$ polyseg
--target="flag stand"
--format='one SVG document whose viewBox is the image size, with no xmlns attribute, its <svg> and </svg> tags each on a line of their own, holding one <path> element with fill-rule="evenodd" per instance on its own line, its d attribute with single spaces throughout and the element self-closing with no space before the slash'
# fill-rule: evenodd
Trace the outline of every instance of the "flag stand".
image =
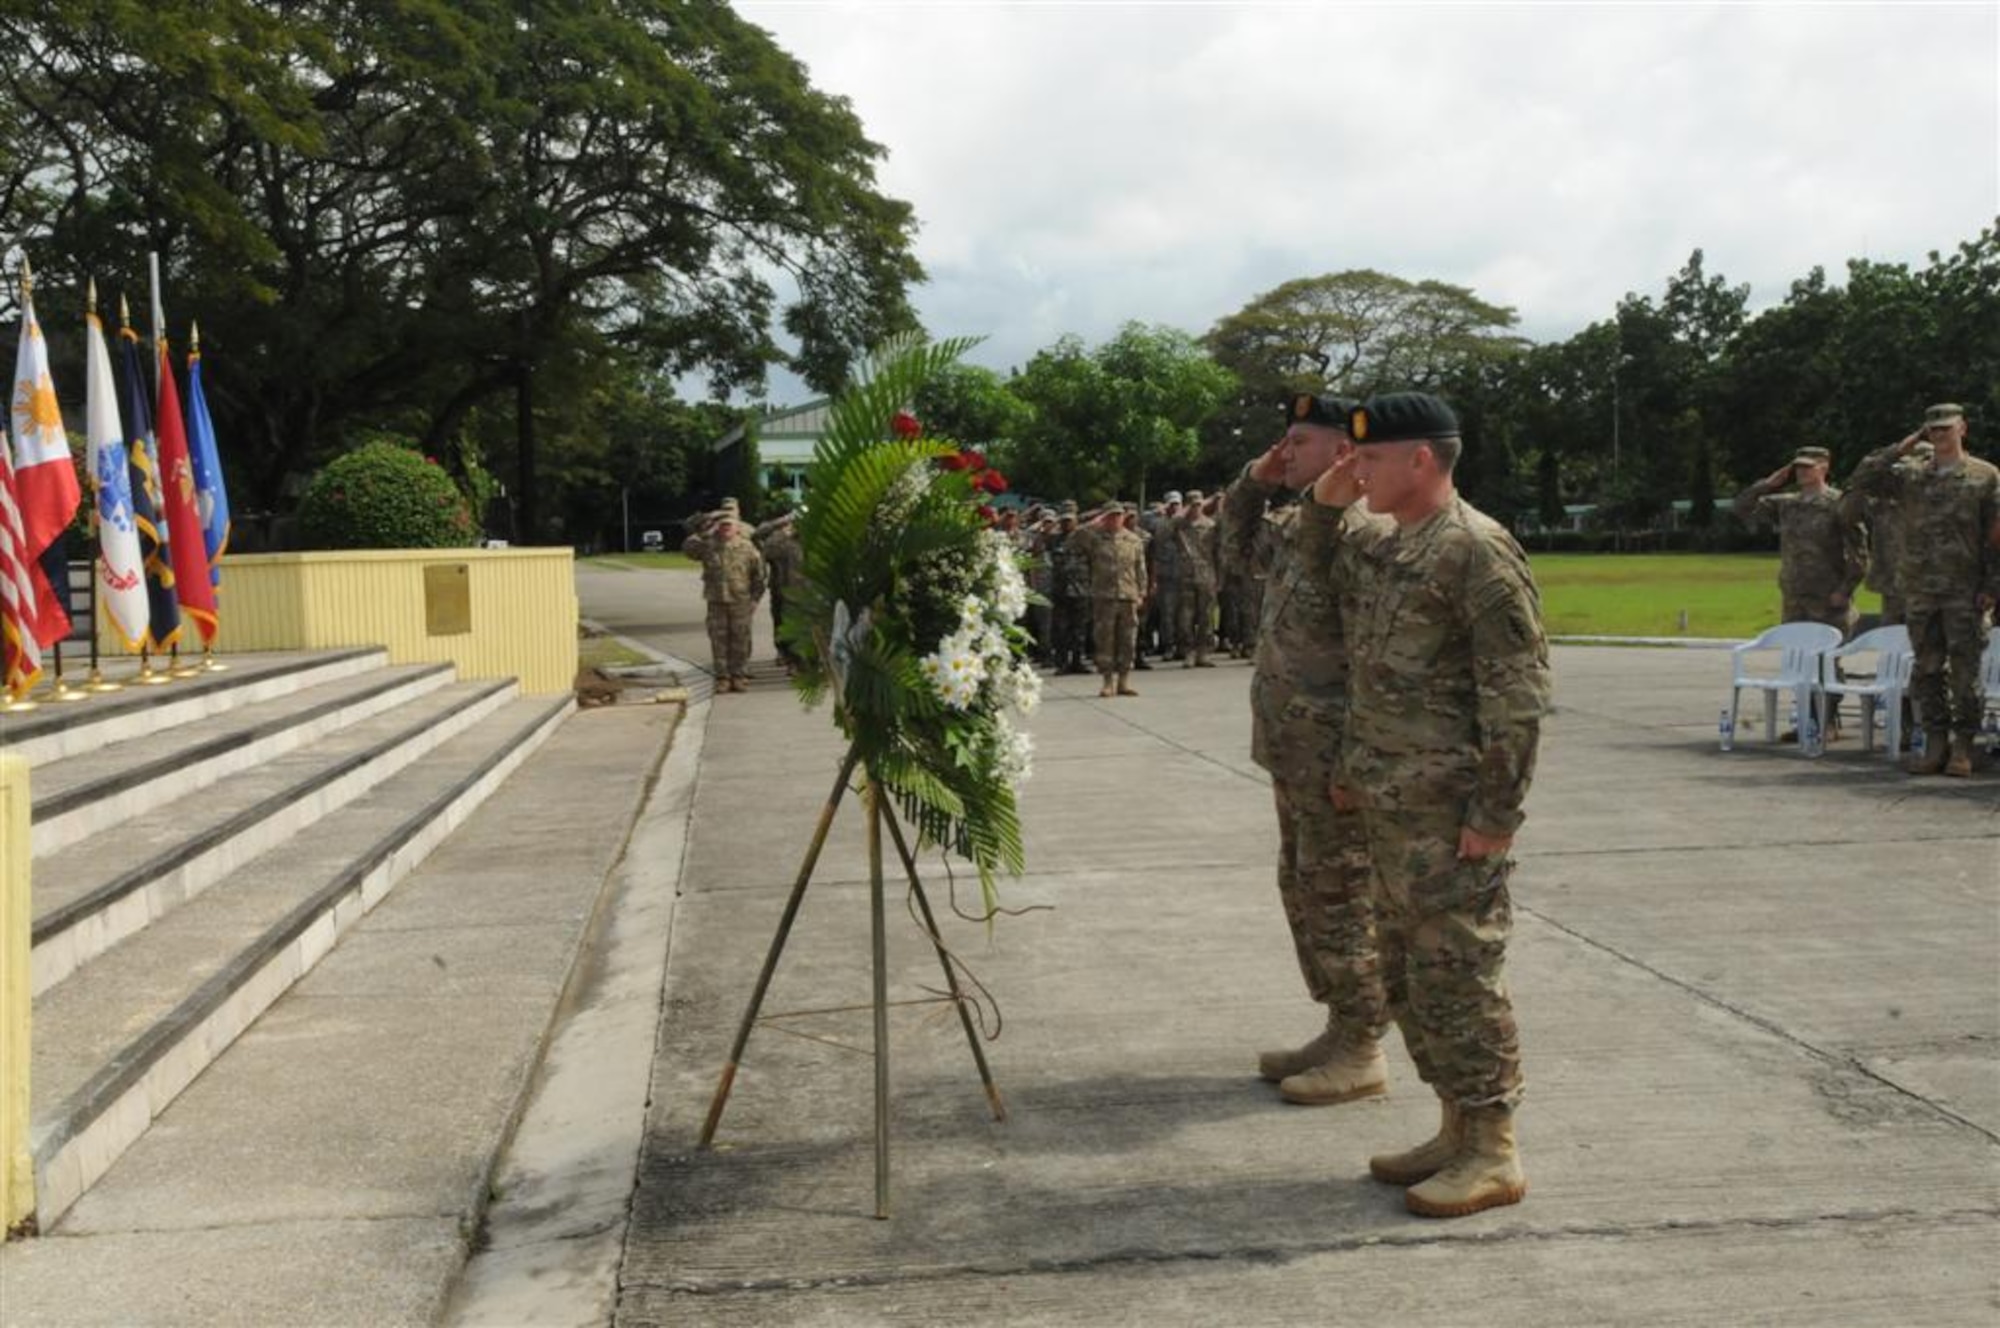
<svg viewBox="0 0 2000 1328">
<path fill-rule="evenodd" d="M 229 665 L 218 660 L 214 656 L 210 643 L 204 642 L 201 661 L 198 666 L 194 666 L 197 672 L 206 673 L 228 672 Z"/>
<path fill-rule="evenodd" d="M 88 700 L 91 693 L 84 689 L 71 687 L 64 675 L 62 655 L 62 642 L 56 642 L 54 646 L 54 689 L 51 698 L 62 703 L 73 703 Z"/>
<path fill-rule="evenodd" d="M 195 664 L 185 664 L 180 661 L 177 641 L 170 649 L 169 664 L 166 672 L 171 678 L 182 679 L 198 676 L 202 668 Z"/>
<path fill-rule="evenodd" d="M 922 915 L 924 931 L 942 966 L 949 994 L 942 998 L 956 1007 L 995 1120 L 1006 1121 L 1006 1109 L 979 1042 L 953 962 L 941 936 L 920 879 L 912 852 L 873 772 L 864 772 L 861 791 L 867 820 L 870 895 L 875 1088 L 874 1148 L 877 1219 L 889 1218 L 889 1096 L 887 971 L 884 870 L 881 831 L 886 824 Z M 760 1017 L 760 1011 L 840 803 L 861 757 L 858 746 L 849 748 L 809 844 L 713 1096 L 700 1139 L 700 1148 L 710 1149 L 752 1030 L 760 1023 L 770 1023 L 794 1015 L 826 1011 L 794 1011 Z"/>
<path fill-rule="evenodd" d="M 133 681 L 138 685 L 147 686 L 155 686 L 167 684 L 173 680 L 172 674 L 164 671 L 155 670 L 152 664 L 150 650 L 142 647 L 140 672 Z"/>
</svg>

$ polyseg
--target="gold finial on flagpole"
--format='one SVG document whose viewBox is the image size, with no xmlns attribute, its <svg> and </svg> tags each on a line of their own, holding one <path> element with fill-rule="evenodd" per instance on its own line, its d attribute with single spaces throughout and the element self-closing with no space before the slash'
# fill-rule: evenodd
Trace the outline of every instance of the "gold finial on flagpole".
<svg viewBox="0 0 2000 1328">
<path fill-rule="evenodd" d="M 119 301 L 120 311 L 120 322 L 121 330 L 130 330 L 129 304 L 126 296 L 121 292 Z"/>
<path fill-rule="evenodd" d="M 199 332 L 198 321 L 191 321 L 190 348 L 191 354 L 199 355 Z"/>
<path fill-rule="evenodd" d="M 87 280 L 87 313 L 94 316 L 97 311 L 97 296 L 94 275 Z"/>
<path fill-rule="evenodd" d="M 25 249 L 22 253 L 20 280 L 22 294 L 24 301 L 31 298 L 33 289 L 33 275 L 31 265 Z"/>
</svg>

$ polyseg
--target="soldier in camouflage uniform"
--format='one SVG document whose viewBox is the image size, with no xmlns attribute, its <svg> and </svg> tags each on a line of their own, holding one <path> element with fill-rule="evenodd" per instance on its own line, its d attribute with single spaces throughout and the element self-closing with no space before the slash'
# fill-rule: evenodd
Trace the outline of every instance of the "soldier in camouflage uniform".
<svg viewBox="0 0 2000 1328">
<path fill-rule="evenodd" d="M 1907 517 L 1907 559 L 1898 571 L 1915 659 L 1910 687 L 1925 736 L 1925 752 L 1909 764 L 1911 773 L 1967 777 L 1983 706 L 1978 689 L 1978 668 L 1986 637 L 1985 615 L 2000 592 L 2000 555 L 1990 543 L 2000 514 L 2000 469 L 1964 451 L 1966 427 L 1962 408 L 1952 403 L 1929 408 L 1922 431 L 1869 454 L 1854 473 L 1852 485 L 1863 492 L 1893 497 Z M 1914 470 L 1899 464 L 1926 437 L 1935 449 L 1929 466 Z"/>
<path fill-rule="evenodd" d="M 1387 1085 L 1386 1061 L 1379 1043 L 1389 1019 L 1375 942 L 1367 845 L 1359 813 L 1335 809 L 1329 796 L 1345 726 L 1347 653 L 1334 583 L 1308 566 L 1299 549 L 1305 537 L 1297 522 L 1341 520 L 1330 509 L 1295 505 L 1282 509 L 1251 684 L 1252 758 L 1271 774 L 1279 829 L 1278 890 L 1309 996 L 1326 1009 L 1323 1031 L 1300 1048 L 1259 1053 L 1259 1073 L 1289 1101 L 1316 1106 L 1381 1094 Z M 1288 403 L 1286 434 L 1231 485 L 1223 501 L 1224 561 L 1239 569 L 1263 555 L 1266 505 L 1275 494 L 1309 485 L 1336 457 L 1352 449 L 1346 430 L 1352 402 L 1302 394 Z M 1380 521 L 1351 508 L 1344 520 Z"/>
<path fill-rule="evenodd" d="M 1852 635 L 1855 619 L 1853 592 L 1861 584 L 1869 562 L 1863 527 L 1853 517 L 1839 490 L 1826 482 L 1831 457 L 1824 447 L 1803 447 L 1782 469 L 1744 489 L 1734 500 L 1734 511 L 1746 522 L 1762 520 L 1779 531 L 1781 559 L 1779 577 L 1782 600 L 1782 622 L 1814 622 L 1835 627 L 1844 642 Z M 1838 729 L 1838 698 L 1831 698 L 1828 729 Z M 1779 492 L 1796 480 L 1795 492 Z"/>
<path fill-rule="evenodd" d="M 755 605 L 764 593 L 766 572 L 762 557 L 741 526 L 736 500 L 725 498 L 723 508 L 708 515 L 700 531 L 684 540 L 683 553 L 701 563 L 716 692 L 746 692 Z"/>
<path fill-rule="evenodd" d="M 1906 518 L 1895 496 L 1848 489 L 1841 498 L 1844 516 L 1866 526 L 1869 545 L 1868 571 L 1863 583 L 1881 597 L 1880 624 L 1886 626 L 1905 623 L 1906 616 L 1896 571 L 1907 557 Z M 1912 471 L 1928 465 L 1933 451 L 1927 442 L 1920 442 L 1897 466 Z"/>
<path fill-rule="evenodd" d="M 1406 1186 L 1406 1207 L 1422 1216 L 1457 1216 L 1520 1200 L 1527 1188 L 1514 1142 L 1514 1113 L 1523 1091 L 1517 1028 L 1503 972 L 1511 920 L 1509 851 L 1520 823 L 1552 688 L 1538 593 L 1523 552 L 1507 530 L 1457 497 L 1451 474 L 1462 446 L 1456 417 L 1442 399 L 1420 392 L 1372 397 L 1350 417 L 1356 451 L 1327 468 L 1313 488 L 1313 502 L 1344 511 L 1366 490 L 1369 508 L 1393 520 L 1388 527 L 1317 518 L 1312 529 L 1332 534 L 1324 557 L 1340 593 L 1349 650 L 1349 710 L 1334 794 L 1338 805 L 1360 809 L 1374 871 L 1377 938 L 1388 1005 L 1420 1074 L 1442 1100 L 1442 1122 L 1435 1137 L 1403 1153 L 1370 1158 L 1377 1179 Z"/>
<path fill-rule="evenodd" d="M 1148 592 L 1144 539 L 1128 525 L 1128 518 L 1136 518 L 1136 508 L 1113 502 L 1093 526 L 1082 545 L 1089 568 L 1096 668 L 1103 681 L 1099 697 L 1139 695 L 1130 685 L 1138 617 Z"/>
<path fill-rule="evenodd" d="M 1181 493 L 1170 490 L 1165 494 L 1159 513 L 1149 522 L 1141 521 L 1151 539 L 1148 545 L 1154 594 L 1149 601 L 1146 616 L 1156 636 L 1158 653 L 1164 658 L 1175 658 L 1183 655 L 1184 647 L 1178 628 L 1180 597 L 1183 577 L 1180 544 L 1169 535 L 1184 511 Z"/>
<path fill-rule="evenodd" d="M 779 660 L 789 672 L 795 670 L 799 662 L 795 653 L 779 636 L 787 593 L 801 575 L 803 552 L 796 533 L 795 513 L 788 512 L 758 527 L 753 539 L 765 563 L 771 622 Z"/>
<path fill-rule="evenodd" d="M 1168 542 L 1176 546 L 1180 580 L 1175 631 L 1185 667 L 1214 667 L 1208 656 L 1213 644 L 1214 619 L 1219 576 L 1217 524 L 1201 490 L 1191 490 L 1182 513 L 1168 528 Z"/>
<path fill-rule="evenodd" d="M 1087 672 L 1083 663 L 1084 643 L 1089 611 L 1089 570 L 1080 548 L 1085 530 L 1079 526 L 1077 503 L 1066 499 L 1061 506 L 1057 531 L 1045 543 L 1052 583 L 1051 643 L 1053 662 L 1059 674 L 1071 674 Z"/>
</svg>

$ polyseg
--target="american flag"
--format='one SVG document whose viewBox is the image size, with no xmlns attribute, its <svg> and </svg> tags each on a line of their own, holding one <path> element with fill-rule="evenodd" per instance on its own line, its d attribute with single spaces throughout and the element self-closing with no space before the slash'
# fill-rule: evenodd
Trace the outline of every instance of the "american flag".
<svg viewBox="0 0 2000 1328">
<path fill-rule="evenodd" d="M 16 700 L 24 696 L 41 675 L 41 658 L 35 630 L 36 590 L 29 577 L 25 535 L 18 503 L 12 457 L 5 430 L 0 428 L 0 686 Z"/>
</svg>

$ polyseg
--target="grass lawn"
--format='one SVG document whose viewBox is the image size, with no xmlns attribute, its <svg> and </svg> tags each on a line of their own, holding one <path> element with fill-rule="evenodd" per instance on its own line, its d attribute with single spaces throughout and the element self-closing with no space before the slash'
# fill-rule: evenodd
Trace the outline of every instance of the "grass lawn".
<svg viewBox="0 0 2000 1328">
<path fill-rule="evenodd" d="M 1547 628 L 1552 635 L 1630 635 L 1634 636 L 1749 637 L 1780 621 L 1781 599 L 1777 586 L 1778 557 L 1774 554 L 1711 555 L 1707 554 L 1531 554 L 1532 566 L 1542 592 Z M 1879 612 L 1879 597 L 1863 589 L 1856 598 L 1861 613 Z M 1687 613 L 1685 629 L 1679 615 Z"/>
<path fill-rule="evenodd" d="M 580 561 L 592 567 L 620 570 L 632 568 L 654 569 L 698 570 L 700 564 L 678 552 L 635 552 L 588 557 Z"/>
</svg>

